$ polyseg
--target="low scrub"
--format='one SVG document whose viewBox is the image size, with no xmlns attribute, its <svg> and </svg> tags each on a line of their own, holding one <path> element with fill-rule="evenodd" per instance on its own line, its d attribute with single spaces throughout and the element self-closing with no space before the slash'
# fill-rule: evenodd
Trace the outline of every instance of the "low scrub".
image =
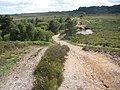
<svg viewBox="0 0 120 90">
<path fill-rule="evenodd" d="M 7 52 L 0 54 L 0 78 L 1 80 L 4 76 L 5 78 L 8 73 L 9 75 L 9 73 L 14 67 L 17 63 L 18 61 L 19 63 L 20 58 L 25 54 L 28 52 L 28 48 L 18 49 L 20 50 L 13 50 L 11 51 L 9 50 L 14 48 L 9 48 L 11 49 L 7 48 L 5 49 L 8 50 Z"/>
<path fill-rule="evenodd" d="M 44 41 L 0 41 L 0 54 L 10 51 L 14 51 L 14 50 L 23 48 L 28 46 L 29 45 L 48 45 L 52 44 L 52 41 L 48 42 Z"/>
<path fill-rule="evenodd" d="M 67 46 L 63 45 L 63 46 L 58 45 L 54 45 L 52 46 L 47 50 L 42 58 L 40 63 L 37 66 L 35 70 L 34 74 L 36 78 L 36 81 L 34 83 L 34 88 L 31 90 L 57 90 L 57 89 L 61 84 L 63 80 L 63 64 L 65 60 L 65 55 L 66 57 L 68 50 L 69 52 L 69 48 Z"/>
<path fill-rule="evenodd" d="M 93 30 L 94 34 L 90 35 L 81 35 L 83 34 L 76 35 L 78 34 L 68 35 L 67 34 L 61 39 L 64 39 L 74 43 L 85 45 L 86 45 L 88 46 L 83 49 L 87 49 L 86 50 L 88 49 L 91 50 L 93 49 L 95 51 L 100 51 L 108 53 L 112 53 L 111 52 L 115 54 L 120 55 L 120 30 L 119 32 L 120 27 L 119 22 L 120 24 L 119 15 L 118 17 L 116 16 L 99 16 L 95 17 L 91 16 L 86 16 L 88 17 L 85 17 L 80 20 L 83 24 L 83 25 L 87 25 L 86 29 L 87 28 L 91 28 L 89 29 Z"/>
<path fill-rule="evenodd" d="M 45 41 L 21 41 L 23 42 L 19 41 L 18 42 L 22 44 L 35 45 L 48 45 L 52 44 L 52 41 L 49 42 Z"/>
<path fill-rule="evenodd" d="M 9 42 L 5 41 L 7 42 L 1 41 L 0 44 L 0 54 L 10 51 L 14 51 L 14 50 L 22 48 L 27 46 L 27 45 L 23 43 L 17 42 L 7 41 Z"/>
<path fill-rule="evenodd" d="M 119 48 L 115 48 L 105 47 L 98 47 L 90 46 L 87 46 L 83 47 L 83 50 L 87 51 L 91 51 L 91 50 L 96 52 L 100 52 L 107 53 L 112 55 L 116 55 L 120 56 L 120 49 Z"/>
</svg>

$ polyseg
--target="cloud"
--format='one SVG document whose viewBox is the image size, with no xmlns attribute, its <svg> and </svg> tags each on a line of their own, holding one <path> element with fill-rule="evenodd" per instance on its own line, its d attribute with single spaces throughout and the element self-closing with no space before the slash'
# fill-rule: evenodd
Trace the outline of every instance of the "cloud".
<svg viewBox="0 0 120 90">
<path fill-rule="evenodd" d="M 5 13 L 26 13 L 41 12 L 56 11 L 61 11 L 74 10 L 80 7 L 81 5 L 81 7 L 84 6 L 92 6 L 107 5 L 109 6 L 120 3 L 120 0 L 0 0 L 0 14 Z"/>
<path fill-rule="evenodd" d="M 0 6 L 12 6 L 23 5 L 32 4 L 29 2 L 16 2 L 18 3 L 14 2 L 16 3 L 11 3 L 10 1 L 9 5 L 7 1 L 0 1 Z"/>
<path fill-rule="evenodd" d="M 120 0 L 109 0 L 110 2 L 115 3 L 120 3 Z"/>
<path fill-rule="evenodd" d="M 0 0 L 0 13 L 23 13 L 38 12 L 45 12 L 49 10 L 54 10 L 54 7 L 49 6 L 54 3 L 55 3 L 56 0 L 51 0 L 53 1 L 49 0 Z"/>
</svg>

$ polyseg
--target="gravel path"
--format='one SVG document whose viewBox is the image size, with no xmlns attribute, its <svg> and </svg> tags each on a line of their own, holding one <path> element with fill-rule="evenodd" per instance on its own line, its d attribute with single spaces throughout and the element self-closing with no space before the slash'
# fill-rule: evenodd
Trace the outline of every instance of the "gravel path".
<svg viewBox="0 0 120 90">
<path fill-rule="evenodd" d="M 48 48 L 44 48 L 38 47 L 40 48 L 36 47 L 31 47 L 31 51 L 20 60 L 16 68 L 11 72 L 9 76 L 5 78 L 1 83 L 0 81 L 0 90 L 31 90 L 33 86 L 33 83 L 35 79 L 33 75 L 34 70 L 37 64 L 39 63 L 40 59 L 46 50 Z"/>
<path fill-rule="evenodd" d="M 120 90 L 120 67 L 111 62 L 111 58 L 108 56 L 95 52 L 91 52 L 83 51 L 81 47 L 72 45 L 66 42 L 59 39 L 58 36 L 59 35 L 57 35 L 53 37 L 54 41 L 62 45 L 66 45 L 70 48 L 70 52 L 68 54 L 66 62 L 64 64 L 64 80 L 60 87 L 59 86 L 59 90 Z"/>
</svg>

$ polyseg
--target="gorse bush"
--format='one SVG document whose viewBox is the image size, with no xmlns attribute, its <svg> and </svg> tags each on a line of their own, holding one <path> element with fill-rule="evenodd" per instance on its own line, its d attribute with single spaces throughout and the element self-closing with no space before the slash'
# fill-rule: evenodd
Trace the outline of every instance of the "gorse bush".
<svg viewBox="0 0 120 90">
<path fill-rule="evenodd" d="M 65 46 L 56 45 L 52 46 L 46 51 L 44 56 L 42 57 L 41 61 L 37 66 L 35 70 L 34 74 L 36 78 L 36 81 L 34 82 L 34 86 L 33 90 L 57 90 L 57 89 L 61 84 L 63 80 L 63 63 L 65 60 L 65 55 L 66 57 L 68 50 L 69 52 L 69 48 L 66 46 Z"/>
</svg>

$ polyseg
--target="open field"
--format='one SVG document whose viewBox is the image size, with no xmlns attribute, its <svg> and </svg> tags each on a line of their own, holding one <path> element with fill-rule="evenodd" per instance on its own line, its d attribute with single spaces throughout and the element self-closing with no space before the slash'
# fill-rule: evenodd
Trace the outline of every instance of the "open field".
<svg viewBox="0 0 120 90">
<path fill-rule="evenodd" d="M 117 49 L 119 53 L 120 56 L 120 16 L 118 15 L 112 15 L 106 16 L 106 15 L 104 16 L 87 16 L 80 19 L 79 20 L 90 29 L 93 30 L 94 34 L 90 35 L 77 35 L 75 34 L 71 36 L 65 36 L 64 38 L 72 42 L 74 42 L 74 44 L 85 46 L 90 47 L 88 46 L 96 47 L 94 48 L 98 47 L 100 50 L 100 46 L 103 52 L 104 50 L 104 48 L 109 48 L 108 51 L 109 53 L 110 49 L 113 51 Z M 77 19 L 76 17 L 75 19 Z"/>
<path fill-rule="evenodd" d="M 69 13 L 65 12 L 47 12 L 45 13 L 35 13 L 21 14 L 17 14 L 11 17 L 15 18 L 13 19 L 15 20 L 28 19 L 40 18 L 41 19 L 52 19 L 58 17 L 65 17 L 69 16 Z"/>
</svg>

